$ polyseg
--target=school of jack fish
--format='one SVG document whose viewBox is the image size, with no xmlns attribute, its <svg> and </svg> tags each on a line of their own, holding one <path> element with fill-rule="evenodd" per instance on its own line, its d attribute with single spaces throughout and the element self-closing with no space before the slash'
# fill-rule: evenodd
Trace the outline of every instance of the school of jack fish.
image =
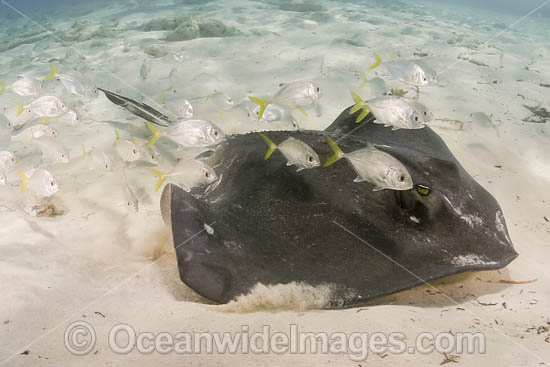
<svg viewBox="0 0 550 367">
<path fill-rule="evenodd" d="M 42 155 L 42 166 L 26 170 L 18 169 L 16 156 L 8 150 L 0 151 L 0 187 L 9 184 L 9 172 L 17 172 L 10 177 L 19 177 L 22 192 L 33 206 L 48 203 L 62 189 L 47 167 L 80 159 L 86 163 L 89 169 L 109 172 L 120 165 L 122 201 L 132 213 L 139 211 L 139 199 L 126 174 L 141 162 L 145 162 L 158 181 L 154 190 L 158 191 L 168 181 L 188 191 L 194 188 L 208 186 L 220 179 L 215 171 L 216 163 L 203 158 L 203 154 L 179 160 L 168 173 L 155 168 L 163 159 L 163 154 L 157 147 L 159 140 L 169 140 L 180 151 L 198 149 L 213 151 L 226 140 L 226 134 L 213 122 L 198 118 L 191 99 L 174 99 L 167 101 L 164 91 L 159 102 L 170 114 L 170 118 L 155 116 L 145 122 L 151 136 L 148 141 L 135 137 L 121 137 L 118 130 L 113 129 L 114 158 L 104 150 L 92 146 L 87 150 L 83 143 L 81 157 L 71 157 L 59 138 L 60 132 L 48 123 L 54 119 L 75 125 L 81 118 L 57 96 L 45 94 L 43 83 L 51 79 L 57 81 L 71 95 L 82 99 L 84 103 L 98 97 L 101 91 L 114 103 L 134 103 L 133 109 L 140 116 L 148 116 L 147 106 L 127 99 L 97 87 L 78 71 L 60 73 L 52 63 L 50 73 L 41 81 L 34 78 L 22 76 L 10 83 L 0 81 L 0 96 L 7 92 L 28 100 L 26 104 L 17 99 L 15 104 L 4 109 L 3 114 L 12 132 L 11 141 L 34 146 Z M 344 153 L 331 137 L 326 140 L 334 154 L 323 164 L 316 152 L 304 142 L 289 136 L 286 140 L 275 143 L 263 134 L 259 134 L 267 146 L 265 161 L 277 151 L 281 153 L 273 159 L 285 159 L 288 166 L 295 166 L 297 172 L 307 169 L 323 169 L 345 158 L 357 174 L 354 183 L 373 185 L 373 190 L 410 190 L 414 184 L 408 170 L 398 159 L 370 144 L 356 151 Z M 227 94 L 218 91 L 205 97 L 219 111 L 222 118 L 225 112 L 264 123 L 287 120 L 295 128 L 298 127 L 291 114 L 298 111 L 308 118 L 308 110 L 318 107 L 322 94 L 321 88 L 312 81 L 301 80 L 283 84 L 268 98 L 249 96 L 252 106 L 246 106 L 245 102 L 237 103 Z M 360 90 L 366 86 L 378 96 L 365 101 L 356 91 L 350 91 L 354 104 L 349 114 L 360 111 L 356 123 L 376 123 L 392 129 L 420 129 L 434 119 L 428 108 L 413 98 L 387 94 L 384 80 L 378 77 L 368 80 L 365 74 L 361 73 L 363 79 Z M 393 60 L 385 63 L 375 52 L 376 62 L 368 68 L 369 72 L 384 64 L 392 78 L 418 88 L 437 83 L 437 74 L 422 60 Z M 140 69 L 140 77 L 145 80 L 150 76 L 151 64 L 146 58 Z M 363 121 L 370 113 L 375 117 L 373 121 Z M 169 75 L 178 73 L 175 67 Z"/>
</svg>

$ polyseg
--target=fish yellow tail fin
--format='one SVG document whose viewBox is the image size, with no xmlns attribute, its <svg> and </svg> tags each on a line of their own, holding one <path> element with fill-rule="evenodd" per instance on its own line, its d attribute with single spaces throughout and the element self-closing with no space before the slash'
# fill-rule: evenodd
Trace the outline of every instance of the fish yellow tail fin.
<svg viewBox="0 0 550 367">
<path fill-rule="evenodd" d="M 258 114 L 258 120 L 261 120 L 266 109 L 269 104 L 269 102 L 263 100 L 255 97 L 249 96 L 249 99 L 260 106 L 260 110 Z"/>
<path fill-rule="evenodd" d="M 49 117 L 41 117 L 40 120 L 41 124 L 46 125 L 49 123 L 50 119 Z"/>
<path fill-rule="evenodd" d="M 85 160 L 86 156 L 86 153 L 84 145 L 82 143 L 81 147 L 82 151 L 82 160 Z"/>
<path fill-rule="evenodd" d="M 335 142 L 329 137 L 327 137 L 327 141 L 332 150 L 333 150 L 334 154 L 330 157 L 327 160 L 324 164 L 323 167 L 327 167 L 333 164 L 345 156 L 345 154 Z"/>
<path fill-rule="evenodd" d="M 162 105 L 165 103 L 166 95 L 165 91 L 162 91 L 161 96 L 158 102 L 161 106 Z"/>
<path fill-rule="evenodd" d="M 118 130 L 115 129 L 115 138 L 114 145 L 116 146 L 118 141 L 120 140 L 120 136 Z"/>
<path fill-rule="evenodd" d="M 22 171 L 18 170 L 18 174 L 19 174 L 22 180 L 21 192 L 24 193 L 27 187 L 28 183 L 28 178 Z"/>
<path fill-rule="evenodd" d="M 349 113 L 352 114 L 356 113 L 358 111 L 364 107 L 364 102 L 362 98 L 357 94 L 355 92 L 351 91 L 351 94 L 355 104 L 351 109 Z"/>
<path fill-rule="evenodd" d="M 374 55 L 376 62 L 370 66 L 368 70 L 372 70 L 376 68 L 381 65 L 382 61 L 379 55 L 375 52 Z"/>
<path fill-rule="evenodd" d="M 366 75 L 362 72 L 360 73 L 362 80 L 362 82 L 359 88 L 360 89 L 361 89 L 366 85 L 368 81 Z"/>
<path fill-rule="evenodd" d="M 56 68 L 54 64 L 52 62 L 51 66 L 51 70 L 52 70 L 51 74 L 47 76 L 44 80 L 46 81 L 51 79 L 55 77 L 58 74 Z"/>
<path fill-rule="evenodd" d="M 156 193 L 161 188 L 168 176 L 168 175 L 154 168 L 150 168 L 151 172 L 156 175 L 159 179 L 159 180 L 156 186 L 155 191 Z"/>
<path fill-rule="evenodd" d="M 352 114 L 356 113 L 357 111 L 362 110 L 361 114 L 359 114 L 356 120 L 356 124 L 360 122 L 368 115 L 370 111 L 368 107 L 361 97 L 357 94 L 355 92 L 351 91 L 352 97 L 355 103 L 355 104 L 351 109 L 349 113 Z"/>
<path fill-rule="evenodd" d="M 0 92 L 0 96 L 4 93 L 7 87 L 7 86 L 4 82 L 0 80 L 0 88 L 1 86 Z"/>
<path fill-rule="evenodd" d="M 150 122 L 147 122 L 147 125 L 149 129 L 153 134 L 153 136 L 147 145 L 146 148 L 149 149 L 158 141 L 161 135 L 159 130 Z"/>
<path fill-rule="evenodd" d="M 267 160 L 278 147 L 277 146 L 277 145 L 266 136 L 264 134 L 260 134 L 262 138 L 266 143 L 268 146 L 268 150 L 265 155 L 265 158 L 263 159 Z"/>
<path fill-rule="evenodd" d="M 16 115 L 16 117 L 18 117 L 22 114 L 24 110 L 24 107 L 22 103 L 23 102 L 17 101 L 16 102 L 19 107 L 19 109 Z"/>
</svg>

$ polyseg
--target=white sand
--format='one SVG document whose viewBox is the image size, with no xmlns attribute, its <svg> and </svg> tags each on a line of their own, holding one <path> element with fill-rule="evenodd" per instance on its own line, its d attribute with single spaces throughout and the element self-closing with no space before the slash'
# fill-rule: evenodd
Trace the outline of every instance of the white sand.
<svg viewBox="0 0 550 367">
<path fill-rule="evenodd" d="M 142 121 L 104 99 L 82 100 L 68 96 L 57 81 L 46 83 L 46 90 L 61 97 L 78 112 L 83 122 L 73 127 L 52 120 L 73 158 L 71 164 L 48 167 L 62 186 L 54 201 L 65 213 L 55 218 L 32 218 L 22 212 L 18 178 L 11 172 L 9 185 L 0 189 L 0 361 L 8 366 L 173 365 L 374 365 L 438 366 L 444 355 L 370 355 L 367 362 L 352 362 L 346 354 L 237 354 L 163 355 L 158 353 L 117 355 L 108 348 L 107 332 L 118 323 L 130 323 L 138 332 L 237 331 L 248 324 L 252 333 L 269 324 L 274 331 L 287 331 L 293 323 L 305 332 L 404 332 L 411 343 L 419 332 L 483 332 L 487 339 L 487 354 L 461 355 L 457 360 L 460 365 L 537 366 L 550 363 L 549 316 L 550 279 L 548 270 L 550 219 L 550 153 L 548 125 L 521 121 L 531 113 L 521 105 L 548 107 L 548 89 L 538 83 L 550 83 L 549 23 L 532 16 L 499 37 L 491 39 L 501 31 L 494 23 L 512 24 L 518 17 L 461 8 L 437 7 L 430 3 L 388 9 L 345 2 L 324 2 L 328 21 L 303 13 L 281 11 L 273 4 L 254 1 L 230 1 L 205 3 L 199 13 L 203 18 L 219 19 L 243 32 L 242 36 L 166 43 L 169 55 L 151 60 L 151 75 L 144 82 L 138 73 L 145 57 L 138 43 L 145 38 L 162 38 L 166 32 L 144 32 L 128 29 L 152 18 L 187 13 L 189 7 L 163 8 L 155 12 L 133 13 L 121 17 L 113 38 L 101 39 L 102 46 L 90 48 L 91 41 L 72 44 L 74 50 L 55 42 L 43 52 L 33 51 L 34 44 L 20 46 L 0 54 L 0 79 L 13 82 L 19 73 L 44 78 L 49 72 L 49 59 L 65 59 L 68 51 L 72 53 L 67 62 L 55 61 L 60 72 L 74 65 L 100 86 L 136 98 L 143 92 L 151 104 L 174 82 L 179 97 L 194 98 L 210 94 L 213 88 L 226 92 L 238 102 L 246 102 L 247 95 L 270 96 L 280 83 L 304 79 L 318 82 L 323 91 L 321 116 L 295 114 L 302 128 L 323 129 L 352 101 L 348 90 L 359 88 L 360 76 L 373 61 L 373 50 L 387 60 L 392 52 L 403 58 L 413 58 L 415 52 L 425 52 L 434 68 L 442 71 L 439 85 L 423 89 L 420 98 L 440 119 L 463 120 L 465 129 L 436 128 L 466 170 L 497 199 L 503 209 L 512 241 L 520 257 L 503 270 L 454 276 L 422 287 L 376 301 L 365 308 L 321 311 L 328 290 L 293 286 L 257 289 L 255 293 L 227 306 L 210 305 L 180 282 L 168 234 L 161 219 L 154 177 L 143 166 L 128 170 L 130 185 L 141 199 L 139 213 L 130 213 L 125 206 L 121 172 L 90 171 L 80 159 L 81 144 L 106 150 L 113 157 L 114 126 L 109 121 L 129 124 L 116 126 L 124 137 L 148 137 Z M 68 353 L 62 341 L 66 326 L 75 319 L 90 322 L 97 332 L 97 343 L 91 354 L 79 358 Z M 234 110 L 221 118 L 219 109 L 199 99 L 196 106 L 201 117 L 210 118 L 230 134 L 270 127 L 245 120 Z M 10 131 L 2 126 L 0 147 L 14 151 L 23 170 L 40 164 L 40 152 L 30 144 L 8 144 Z M 87 17 L 95 27 L 125 9 L 115 4 Z M 498 130 L 471 124 L 470 114 L 478 111 L 490 115 Z M 380 75 L 389 87 L 401 87 L 382 67 L 368 73 L 369 78 Z M 8 91 L 0 99 L 0 108 L 12 106 L 16 97 Z M 520 281 L 537 279 L 529 284 L 499 284 L 500 279 Z M 174 66 L 178 66 L 177 81 L 166 78 Z M 25 58 L 21 66 L 9 66 L 17 56 Z M 175 62 L 173 55 L 182 50 L 185 60 Z M 60 29 L 71 26 L 72 20 L 56 25 Z M 85 60 L 74 61 L 77 54 L 85 55 Z M 123 52 L 125 41 L 130 45 L 130 52 Z M 463 35 L 457 44 L 446 43 Z M 161 167 L 171 167 L 169 158 Z M 467 59 L 489 65 L 478 66 Z"/>
</svg>

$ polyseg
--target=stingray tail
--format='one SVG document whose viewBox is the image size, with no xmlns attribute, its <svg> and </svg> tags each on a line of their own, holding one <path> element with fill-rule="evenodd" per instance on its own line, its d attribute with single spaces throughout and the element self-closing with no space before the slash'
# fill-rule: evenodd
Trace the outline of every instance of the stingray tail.
<svg viewBox="0 0 550 367">
<path fill-rule="evenodd" d="M 266 136 L 264 134 L 260 134 L 262 138 L 266 143 L 268 146 L 268 150 L 265 155 L 265 158 L 263 159 L 267 160 L 278 147 L 277 146 L 277 145 Z"/>
<path fill-rule="evenodd" d="M 0 80 L 0 88 L 1 86 L 0 92 L 0 96 L 5 92 L 7 87 L 6 83 Z"/>
<path fill-rule="evenodd" d="M 16 102 L 19 107 L 18 112 L 17 111 L 16 117 L 18 117 L 22 114 L 24 110 L 24 107 L 22 103 L 23 102 L 17 101 Z"/>
<path fill-rule="evenodd" d="M 158 191 L 162 186 L 166 180 L 168 176 L 168 175 L 154 168 L 150 168 L 151 172 L 157 176 L 159 180 L 158 181 L 155 190 L 155 192 L 159 192 Z"/>
<path fill-rule="evenodd" d="M 345 154 L 335 142 L 329 137 L 327 137 L 327 141 L 332 150 L 333 150 L 334 154 L 330 157 L 327 160 L 324 164 L 323 167 L 327 167 L 333 164 L 345 156 Z"/>
<path fill-rule="evenodd" d="M 24 193 L 27 187 L 28 183 L 28 177 L 20 170 L 18 170 L 18 174 L 19 174 L 22 180 L 21 192 Z"/>
<path fill-rule="evenodd" d="M 355 104 L 351 109 L 349 113 L 352 114 L 356 113 L 357 111 L 362 110 L 362 112 L 357 116 L 356 123 L 360 122 L 368 115 L 370 111 L 368 107 L 363 100 L 359 95 L 352 91 L 351 92 L 352 96 L 355 103 Z"/>
<path fill-rule="evenodd" d="M 376 62 L 370 66 L 368 70 L 372 70 L 380 66 L 382 62 L 382 61 L 379 55 L 375 52 L 374 51 L 374 56 L 376 60 Z"/>
<path fill-rule="evenodd" d="M 54 64 L 52 62 L 51 67 L 51 74 L 47 76 L 44 80 L 46 81 L 51 79 L 55 77 L 58 73 Z"/>
<path fill-rule="evenodd" d="M 147 125 L 149 129 L 153 134 L 153 136 L 147 145 L 146 148 L 149 149 L 159 140 L 161 134 L 159 130 L 150 122 L 147 122 Z"/>
<path fill-rule="evenodd" d="M 255 97 L 249 96 L 249 99 L 260 106 L 260 110 L 258 114 L 258 120 L 261 120 L 266 109 L 269 104 L 269 102 L 263 100 Z"/>
</svg>

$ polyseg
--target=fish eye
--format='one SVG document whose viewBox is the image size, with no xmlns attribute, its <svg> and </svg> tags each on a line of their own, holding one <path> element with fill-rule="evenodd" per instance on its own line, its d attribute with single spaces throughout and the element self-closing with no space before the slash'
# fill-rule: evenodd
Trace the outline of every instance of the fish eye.
<svg viewBox="0 0 550 367">
<path fill-rule="evenodd" d="M 307 158 L 310 163 L 313 163 L 314 160 L 312 156 L 308 156 Z"/>
<path fill-rule="evenodd" d="M 418 122 L 419 118 L 416 114 L 414 117 L 415 122 Z"/>
<path fill-rule="evenodd" d="M 219 134 L 217 130 L 214 131 L 214 135 L 216 138 Z"/>
<path fill-rule="evenodd" d="M 423 196 L 427 196 L 430 194 L 431 190 L 431 188 L 427 186 L 422 185 L 418 184 L 420 185 L 417 185 L 416 190 L 417 191 L 419 195 Z"/>
<path fill-rule="evenodd" d="M 208 178 L 210 177 L 210 173 L 207 171 L 205 171 L 205 177 Z"/>
<path fill-rule="evenodd" d="M 134 149 L 132 150 L 133 154 L 137 154 L 137 153 L 136 149 Z"/>
<path fill-rule="evenodd" d="M 53 181 L 50 182 L 51 187 L 54 187 L 55 186 L 55 182 Z"/>
<path fill-rule="evenodd" d="M 320 92 L 320 88 L 318 87 L 316 87 L 315 91 L 318 92 Z"/>
<path fill-rule="evenodd" d="M 400 175 L 398 179 L 400 182 L 403 182 L 405 179 L 404 175 Z"/>
</svg>

